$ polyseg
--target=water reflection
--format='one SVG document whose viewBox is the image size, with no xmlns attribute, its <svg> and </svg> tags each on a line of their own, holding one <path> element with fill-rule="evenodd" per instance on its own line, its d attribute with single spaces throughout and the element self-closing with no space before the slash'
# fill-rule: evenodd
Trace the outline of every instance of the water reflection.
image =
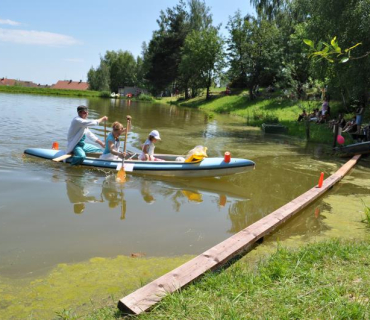
<svg viewBox="0 0 370 320">
<path fill-rule="evenodd" d="M 75 178 L 68 178 L 66 181 L 67 195 L 69 200 L 73 205 L 74 213 L 81 214 L 85 209 L 85 203 L 90 202 L 103 202 L 102 196 L 98 197 L 90 194 L 89 187 L 93 181 L 90 181 L 90 179 L 86 179 L 83 177 L 77 177 L 79 178 L 73 177 Z"/>
<path fill-rule="evenodd" d="M 151 187 L 150 182 L 146 180 L 142 180 L 141 183 L 140 192 L 143 198 L 143 199 L 146 203 L 150 204 L 155 202 L 155 199 L 151 191 Z"/>
<path fill-rule="evenodd" d="M 194 180 L 168 179 L 170 180 L 153 180 L 147 177 L 129 177 L 125 184 L 116 181 L 116 175 L 111 173 L 103 177 L 87 175 L 76 175 L 73 170 L 66 170 L 66 190 L 69 201 L 73 206 L 73 212 L 76 214 L 81 214 L 88 210 L 86 204 L 102 203 L 106 203 L 109 209 L 117 210 L 119 207 L 121 220 L 125 220 L 127 210 L 135 212 L 139 200 L 141 197 L 141 203 L 148 205 L 153 205 L 158 201 L 161 208 L 163 204 L 168 209 L 168 204 L 172 204 L 170 211 L 176 212 L 180 212 L 183 206 L 192 205 L 197 205 L 201 203 L 207 207 L 211 206 L 220 210 L 226 206 L 232 226 L 228 232 L 234 233 L 246 227 L 252 221 L 248 221 L 248 199 L 245 194 L 245 190 L 231 183 L 215 179 L 198 181 Z M 129 200 L 126 199 L 124 194 L 130 192 Z M 53 175 L 53 181 L 58 182 L 57 175 Z M 99 185 L 101 189 L 99 193 Z"/>
<path fill-rule="evenodd" d="M 107 201 L 108 203 L 109 208 L 113 209 L 119 206 L 120 206 L 121 211 L 120 220 L 124 220 L 126 216 L 126 201 L 124 197 L 124 184 L 115 182 L 115 176 L 109 176 L 109 177 L 105 179 L 103 183 L 102 192 L 103 200 Z"/>
</svg>

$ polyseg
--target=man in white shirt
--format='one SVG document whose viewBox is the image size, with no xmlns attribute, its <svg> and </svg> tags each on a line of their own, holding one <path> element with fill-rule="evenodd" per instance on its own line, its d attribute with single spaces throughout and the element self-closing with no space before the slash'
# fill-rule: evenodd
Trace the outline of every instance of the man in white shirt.
<svg viewBox="0 0 370 320">
<path fill-rule="evenodd" d="M 105 147 L 105 143 L 103 142 L 90 131 L 88 127 L 98 125 L 103 121 L 109 120 L 107 116 L 106 116 L 96 120 L 87 120 L 88 112 L 88 108 L 82 105 L 77 107 L 78 116 L 76 116 L 72 121 L 68 133 L 68 143 L 66 152 L 68 153 L 73 152 L 73 155 L 71 163 L 73 165 L 77 165 L 82 163 L 86 157 L 86 153 L 95 152 L 101 152 L 101 149 L 91 144 L 85 143 L 86 136 L 92 140 L 97 143 L 103 148 Z"/>
</svg>

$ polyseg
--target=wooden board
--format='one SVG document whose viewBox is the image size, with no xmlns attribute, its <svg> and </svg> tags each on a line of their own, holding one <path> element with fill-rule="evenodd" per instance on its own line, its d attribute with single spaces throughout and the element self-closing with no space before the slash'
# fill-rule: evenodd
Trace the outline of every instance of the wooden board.
<svg viewBox="0 0 370 320">
<path fill-rule="evenodd" d="M 63 155 L 59 157 L 52 159 L 53 161 L 58 162 L 62 161 L 71 157 L 72 157 L 72 154 L 67 154 Z"/>
<path fill-rule="evenodd" d="M 300 211 L 322 195 L 336 183 L 342 179 L 357 162 L 361 155 L 356 155 L 344 165 L 339 170 L 324 181 L 321 188 L 315 187 L 268 215 L 217 245 L 170 272 L 155 280 L 123 298 L 118 303 L 119 309 L 130 314 L 139 314 L 144 311 L 146 311 L 159 301 L 165 296 L 183 287 L 199 277 L 207 271 L 215 269 L 221 266 L 234 257 L 246 251 L 257 241 L 272 231 L 291 217 L 296 213 Z"/>
</svg>

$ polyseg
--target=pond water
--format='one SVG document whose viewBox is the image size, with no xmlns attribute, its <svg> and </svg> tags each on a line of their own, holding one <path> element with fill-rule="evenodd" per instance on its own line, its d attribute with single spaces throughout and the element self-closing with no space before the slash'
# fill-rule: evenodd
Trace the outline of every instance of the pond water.
<svg viewBox="0 0 370 320">
<path fill-rule="evenodd" d="M 326 146 L 312 145 L 284 136 L 265 136 L 259 128 L 247 127 L 243 119 L 224 115 L 209 116 L 197 110 L 161 104 L 131 102 L 123 100 L 72 98 L 0 93 L 0 106 L 2 122 L 0 134 L 0 293 L 7 297 L 0 306 L 0 315 L 18 317 L 23 312 L 46 316 L 60 307 L 76 306 L 85 302 L 81 297 L 68 300 L 52 308 L 35 302 L 38 296 L 52 295 L 45 289 L 35 290 L 35 281 L 42 283 L 57 273 L 61 284 L 72 277 L 65 266 L 82 265 L 92 274 L 98 256 L 108 264 L 123 256 L 145 256 L 142 265 L 154 259 L 164 259 L 161 263 L 170 268 L 187 260 L 189 256 L 175 260 L 184 255 L 197 255 L 258 220 L 316 185 L 322 170 L 327 177 L 338 169 L 346 160 L 334 158 Z M 138 150 L 153 128 L 160 132 L 162 140 L 156 144 L 156 153 L 184 154 L 197 145 L 207 146 L 209 157 L 222 156 L 226 150 L 234 157 L 250 159 L 256 163 L 256 169 L 242 174 L 218 178 L 162 179 L 145 176 L 129 176 L 125 184 L 115 182 L 116 171 L 83 168 L 24 156 L 23 150 L 30 147 L 50 148 L 55 140 L 63 150 L 66 146 L 66 136 L 70 122 L 80 104 L 89 105 L 89 118 L 109 117 L 108 126 L 115 120 L 125 123 L 126 114 L 132 115 L 132 129 L 128 136 L 128 149 Z M 361 209 L 361 199 L 368 200 L 370 171 L 369 160 L 363 159 L 349 177 L 271 236 L 271 241 L 300 238 L 303 242 L 332 232 L 338 235 L 345 233 L 353 234 L 353 229 L 365 229 L 356 217 L 355 228 L 347 222 L 352 219 L 351 208 L 358 213 Z M 140 277 L 140 282 L 159 275 L 166 271 L 154 269 L 152 264 Z M 86 289 L 88 302 L 92 296 L 105 297 L 112 293 L 109 284 L 106 291 L 100 283 L 101 293 L 92 293 Z M 119 277 L 118 269 L 105 267 L 104 279 Z M 341 210 L 345 213 L 341 223 L 331 217 Z M 91 130 L 103 139 L 104 125 Z M 28 304 L 27 311 L 14 307 L 15 302 Z M 126 291 L 118 286 L 115 291 L 118 296 Z M 29 289 L 29 294 L 20 295 Z M 121 262 L 126 266 L 131 262 Z"/>
</svg>

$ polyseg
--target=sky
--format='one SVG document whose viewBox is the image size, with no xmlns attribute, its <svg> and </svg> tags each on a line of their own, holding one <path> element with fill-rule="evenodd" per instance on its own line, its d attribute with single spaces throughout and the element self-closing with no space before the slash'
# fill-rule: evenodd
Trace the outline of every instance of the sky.
<svg viewBox="0 0 370 320">
<path fill-rule="evenodd" d="M 103 1 L 71 0 L 58 1 L 54 0 L 16 0 L 0 0 L 0 77 L 34 82 L 38 84 L 53 84 L 60 80 L 87 81 L 87 71 L 92 67 L 96 68 L 107 50 L 121 50 L 131 52 L 135 57 L 141 54 L 143 41 L 149 44 L 153 31 L 158 29 L 157 21 L 161 12 L 178 4 L 179 0 L 107 0 Z M 221 33 L 226 37 L 228 33 L 225 28 L 229 19 L 239 9 L 243 15 L 253 14 L 254 10 L 251 6 L 249 0 L 205 0 L 206 5 L 211 8 L 214 25 L 222 24 Z"/>
</svg>

